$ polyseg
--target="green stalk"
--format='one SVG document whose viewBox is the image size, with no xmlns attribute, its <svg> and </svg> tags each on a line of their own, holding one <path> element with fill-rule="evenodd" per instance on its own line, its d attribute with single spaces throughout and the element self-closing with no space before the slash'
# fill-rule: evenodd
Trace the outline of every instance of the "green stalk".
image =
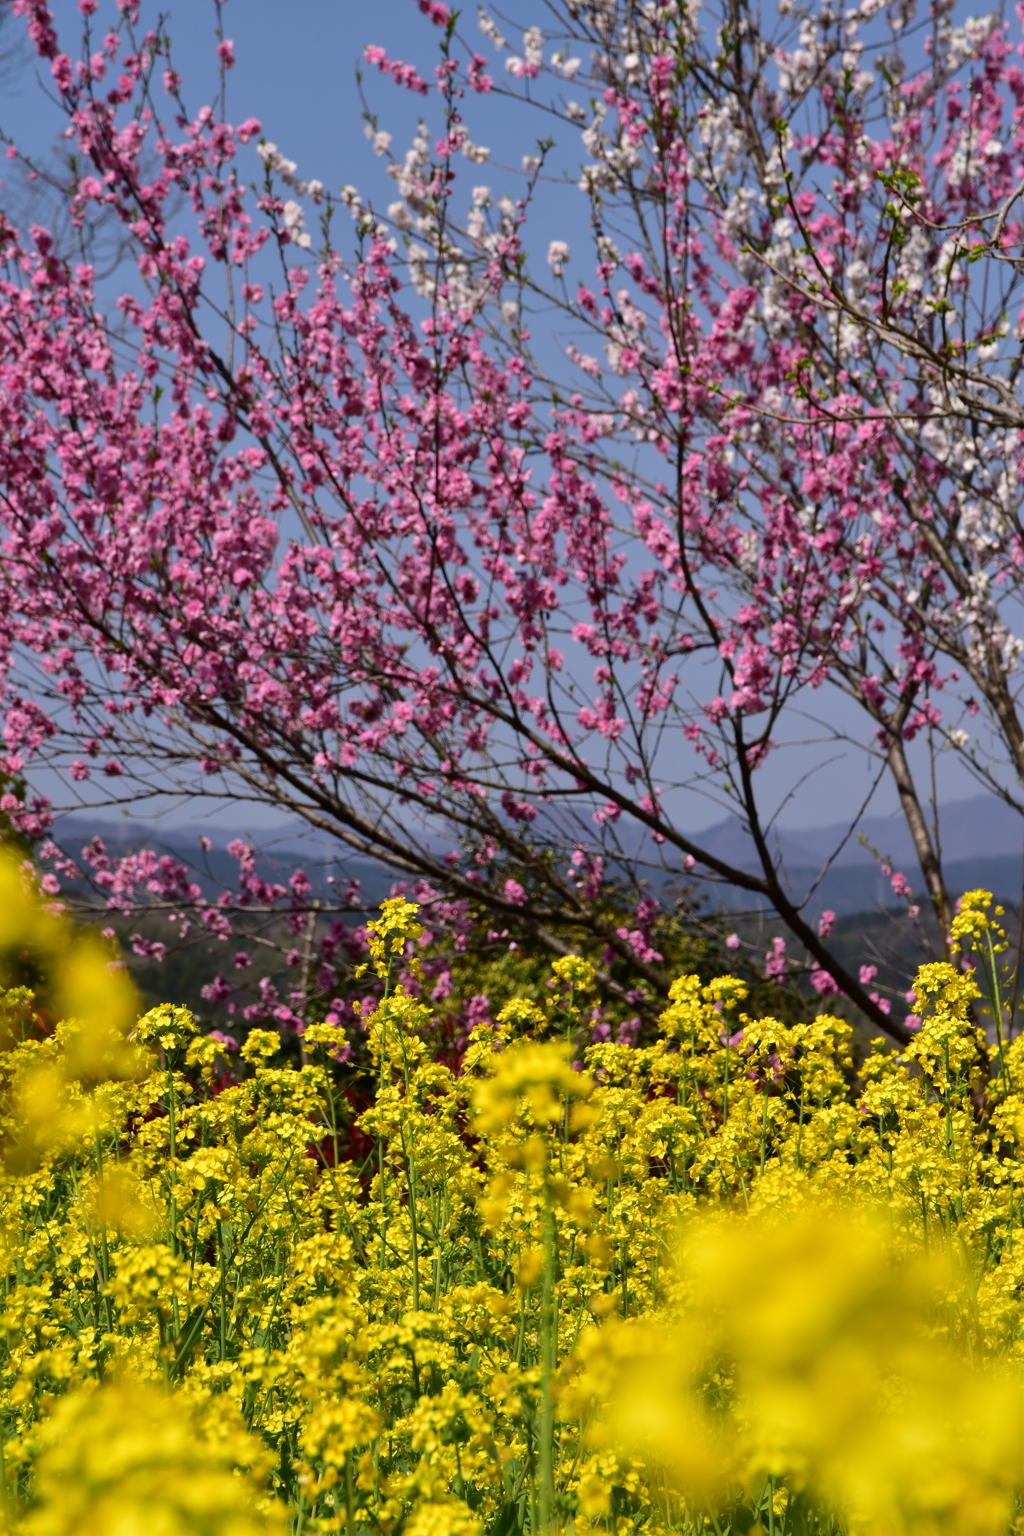
<svg viewBox="0 0 1024 1536">
<path fill-rule="evenodd" d="M 221 1278 L 220 1283 L 219 1323 L 220 1329 L 220 1359 L 222 1363 L 226 1356 L 227 1325 L 226 1304 L 226 1261 L 224 1240 L 223 1223 L 219 1218 L 217 1224 L 218 1253 Z"/>
<path fill-rule="evenodd" d="M 1005 1080 L 1006 1066 L 1004 1050 L 1003 1005 L 1001 989 L 999 985 L 995 953 L 992 944 L 991 932 L 987 929 L 985 936 L 987 949 L 986 968 L 989 974 L 990 992 L 990 1000 L 995 1024 L 998 1054 L 1000 1066 L 1000 1078 Z"/>
<path fill-rule="evenodd" d="M 385 1268 L 387 1225 L 387 1208 L 385 1194 L 384 1138 L 379 1129 L 375 1134 L 376 1138 L 378 1166 L 379 1198 L 381 1207 L 380 1262 L 381 1269 Z M 385 1065 L 386 1033 L 386 1022 L 382 1022 L 381 1031 L 381 1056 L 378 1091 L 378 1104 L 383 1096 Z"/>
<path fill-rule="evenodd" d="M 93 1317 L 94 1325 L 98 1330 L 101 1325 L 100 1311 L 101 1307 L 100 1288 L 100 1279 L 103 1283 L 102 1306 L 107 1318 L 107 1331 L 113 1333 L 113 1319 L 111 1303 L 107 1287 L 109 1280 L 108 1263 L 104 1256 L 105 1249 L 97 1250 L 91 1226 L 84 1218 L 83 1210 L 83 1224 L 93 1262 Z M 73 1193 L 76 1201 L 81 1207 L 82 1201 L 74 1165 L 69 1166 L 69 1172 Z M 25 1283 L 20 1257 L 18 1263 L 18 1285 Z"/>
<path fill-rule="evenodd" d="M 109 1248 L 105 1221 L 101 1219 L 99 1231 L 103 1281 L 105 1286 L 109 1284 L 110 1275 Z M 95 1103 L 94 1106 L 94 1144 L 96 1160 L 96 1169 L 98 1185 L 102 1185 L 103 1177 L 103 1162 L 102 1149 L 99 1131 L 98 1119 L 95 1114 Z"/>
<path fill-rule="evenodd" d="M 419 1311 L 419 1258 L 418 1225 L 415 1188 L 416 1184 L 415 1163 L 407 1149 L 404 1124 L 401 1129 L 403 1152 L 406 1161 L 410 1223 L 410 1237 L 412 1268 L 412 1310 Z"/>
<path fill-rule="evenodd" d="M 168 1103 L 170 1174 L 170 1210 L 171 1244 L 172 1255 L 177 1258 L 177 1244 L 176 1165 L 176 1103 L 173 1071 L 168 1071 L 169 1086 Z"/>
<path fill-rule="evenodd" d="M 13 1531 L 14 1527 L 13 1511 L 8 1482 L 8 1475 L 5 1450 L 6 1438 L 6 1424 L 0 1424 L 0 1506 L 2 1510 L 5 1532 Z"/>
<path fill-rule="evenodd" d="M 541 1403 L 539 1450 L 538 1524 L 540 1536 L 546 1536 L 551 1529 L 554 1501 L 554 1416 L 552 1386 L 555 1362 L 554 1312 L 555 1222 L 549 1182 L 545 1177 L 544 1198 L 545 1205 L 540 1323 Z"/>
<path fill-rule="evenodd" d="M 170 1210 L 171 1248 L 172 1256 L 177 1257 L 178 1253 L 176 1182 L 177 1178 L 176 1117 L 176 1102 L 173 1070 L 168 1072 L 169 1089 L 168 1102 L 170 1169 Z M 179 1335 L 181 1324 L 177 1296 L 172 1294 L 172 1316 L 175 1338 Z"/>
<path fill-rule="evenodd" d="M 346 1510 L 346 1524 L 347 1536 L 355 1536 L 354 1506 L 351 1461 L 352 1452 L 349 1448 L 345 1454 L 345 1488 Z"/>
</svg>

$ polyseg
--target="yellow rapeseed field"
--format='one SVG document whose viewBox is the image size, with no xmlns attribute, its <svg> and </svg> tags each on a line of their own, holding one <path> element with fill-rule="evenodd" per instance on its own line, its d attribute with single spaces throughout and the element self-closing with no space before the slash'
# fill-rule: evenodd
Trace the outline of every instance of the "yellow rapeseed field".
<svg viewBox="0 0 1024 1536">
<path fill-rule="evenodd" d="M 848 1025 L 833 1016 L 790 1025 L 746 1016 L 742 982 L 679 977 L 651 1045 L 577 1044 L 595 975 L 582 959 L 559 959 L 549 1006 L 519 999 L 473 1031 L 459 1076 L 431 1055 L 429 1009 L 388 980 L 419 928 L 414 904 L 386 902 L 371 941 L 385 996 L 362 1018 L 378 1081 L 356 1129 L 369 1152 L 354 1160 L 330 1026 L 307 1030 L 302 1064 L 282 1062 L 276 1033 L 250 1033 L 242 1079 L 224 1080 L 216 1041 L 199 1035 L 187 1010 L 164 1005 L 135 1020 L 129 985 L 98 944 L 26 892 L 21 871 L 0 866 L 0 948 L 44 957 L 62 1024 L 41 1036 L 28 992 L 2 994 L 0 1226 L 4 1296 L 0 1325 L 0 1434 L 5 1522 L 26 1536 L 222 1536 L 342 1530 L 348 1536 L 494 1536 L 557 1531 L 655 1536 L 664 1531 L 810 1536 L 838 1531 L 994 1533 L 1023 1529 L 1024 1040 L 1002 1038 L 998 912 L 983 892 L 964 898 L 954 937 L 978 966 L 926 965 L 916 983 L 921 1027 L 902 1056 L 878 1045 L 855 1074 Z M 992 1044 L 977 1025 L 987 1006 Z"/>
</svg>

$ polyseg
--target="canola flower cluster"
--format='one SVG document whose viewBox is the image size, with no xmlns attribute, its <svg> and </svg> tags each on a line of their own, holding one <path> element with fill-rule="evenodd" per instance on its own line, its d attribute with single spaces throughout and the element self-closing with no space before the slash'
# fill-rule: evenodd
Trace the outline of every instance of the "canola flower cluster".
<svg viewBox="0 0 1024 1536">
<path fill-rule="evenodd" d="M 796 1536 L 865 1531 L 994 1533 L 1024 1529 L 1024 1381 L 1021 1337 L 1024 1266 L 1024 1038 L 1006 1040 L 999 994 L 951 964 L 924 966 L 916 984 L 921 1027 L 902 1056 L 877 1045 L 855 1073 L 849 1025 L 831 1015 L 795 1025 L 747 1017 L 742 982 L 678 978 L 652 1044 L 576 1044 L 595 975 L 582 959 L 559 959 L 550 1005 L 519 999 L 473 1031 L 458 1075 L 431 1055 L 429 1008 L 389 980 L 419 930 L 413 903 L 388 901 L 371 934 L 371 962 L 388 985 L 363 1022 L 378 1078 L 368 1106 L 353 1112 L 337 1068 L 338 1030 L 309 1027 L 299 1064 L 282 1060 L 278 1035 L 255 1029 L 243 1046 L 244 1074 L 226 1077 L 218 1043 L 198 1033 L 188 1010 L 168 1005 L 129 1019 L 124 976 L 52 911 L 25 898 L 22 872 L 0 865 L 0 947 L 53 960 L 56 998 L 80 988 L 78 1010 L 42 1033 L 32 993 L 15 987 L 2 996 L 0 1224 L 4 1295 L 0 1318 L 0 1478 L 6 1527 L 29 1536 L 226 1536 L 341 1531 L 348 1536 L 500 1536 L 557 1531 L 652 1536 L 671 1531 Z M 963 902 L 957 935 L 992 961 L 980 977 L 998 983 L 999 923 L 984 892 Z M 997 1013 L 991 1045 L 975 1018 L 983 1005 Z M 369 1152 L 352 1157 L 354 1129 Z"/>
</svg>

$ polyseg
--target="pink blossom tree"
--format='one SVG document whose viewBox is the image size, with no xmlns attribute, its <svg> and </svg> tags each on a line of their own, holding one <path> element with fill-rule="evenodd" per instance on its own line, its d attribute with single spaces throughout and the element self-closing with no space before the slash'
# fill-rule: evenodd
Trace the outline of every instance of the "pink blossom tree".
<svg viewBox="0 0 1024 1536">
<path fill-rule="evenodd" d="M 643 876 L 692 870 L 768 903 L 808 958 L 817 990 L 842 992 L 898 1040 L 907 1028 L 838 956 L 778 864 L 765 765 L 792 762 L 791 795 L 814 762 L 786 742 L 833 691 L 862 724 L 826 730 L 854 738 L 895 785 L 942 934 L 953 910 L 927 796 L 934 754 L 954 753 L 977 779 L 1024 812 L 1024 736 L 1017 712 L 1024 398 L 1020 386 L 1024 77 L 1018 24 L 956 20 L 944 2 L 913 27 L 914 3 L 782 1 L 768 20 L 743 0 L 698 5 L 552 0 L 514 49 L 485 14 L 482 38 L 436 0 L 423 0 L 423 55 L 415 66 L 368 45 L 369 66 L 421 98 L 428 119 L 404 155 L 369 117 L 398 194 L 386 208 L 305 179 L 251 117 L 233 124 L 225 101 L 189 106 L 165 36 L 124 0 L 101 36 L 97 0 L 81 0 L 82 45 L 60 38 L 45 4 L 13 0 L 53 78 L 83 167 L 68 206 L 71 223 L 116 217 L 136 266 L 112 311 L 88 263 L 65 259 L 48 229 L 0 227 L 0 645 L 5 773 L 48 767 L 100 803 L 166 791 L 266 802 L 455 900 L 475 901 L 557 952 L 567 930 L 587 931 L 654 994 L 665 990 Z M 498 92 L 563 136 L 528 155 L 515 197 L 463 184 L 488 154 L 472 137 L 473 103 Z M 720 792 L 748 829 L 756 865 L 720 858 L 686 827 L 681 796 L 694 788 Z M 580 207 L 569 237 L 530 243 L 533 207 L 553 189 Z M 0 804 L 23 831 L 46 832 L 53 806 L 8 794 Z M 635 882 L 636 919 L 609 921 L 600 890 L 610 877 Z M 145 882 L 122 864 L 106 872 L 123 903 L 145 895 Z M 217 50 L 225 84 L 234 56 L 217 7 Z M 786 968 L 780 939 L 767 965 Z"/>
</svg>

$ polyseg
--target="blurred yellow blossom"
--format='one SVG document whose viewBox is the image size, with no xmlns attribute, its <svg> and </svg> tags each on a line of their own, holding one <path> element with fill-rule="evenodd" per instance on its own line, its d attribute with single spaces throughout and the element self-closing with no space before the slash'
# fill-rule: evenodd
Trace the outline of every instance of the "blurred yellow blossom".
<svg viewBox="0 0 1024 1536">
<path fill-rule="evenodd" d="M 40 1452 L 36 1466 L 35 1505 L 19 1527 L 28 1536 L 279 1536 L 286 1528 L 279 1504 L 262 1497 L 267 1456 L 240 1423 L 229 1437 L 210 1438 L 182 1400 L 174 1400 L 153 1386 L 123 1381 L 104 1386 L 78 1389 L 63 1399 L 39 1431 Z"/>
<path fill-rule="evenodd" d="M 979 1359 L 973 1318 L 951 1314 L 951 1305 L 968 1303 L 971 1278 L 945 1247 L 924 1251 L 895 1236 L 889 1214 L 878 1207 L 812 1202 L 751 1219 L 722 1213 L 690 1223 L 680 1250 L 676 1302 L 667 1321 L 626 1325 L 628 1362 L 614 1386 L 612 1423 L 627 1443 L 666 1468 L 685 1493 L 723 1504 L 744 1496 L 766 1476 L 806 1493 L 859 1530 L 997 1532 L 1006 1529 L 1016 1492 L 1024 1485 L 1024 1380 L 1003 1362 Z"/>
</svg>

